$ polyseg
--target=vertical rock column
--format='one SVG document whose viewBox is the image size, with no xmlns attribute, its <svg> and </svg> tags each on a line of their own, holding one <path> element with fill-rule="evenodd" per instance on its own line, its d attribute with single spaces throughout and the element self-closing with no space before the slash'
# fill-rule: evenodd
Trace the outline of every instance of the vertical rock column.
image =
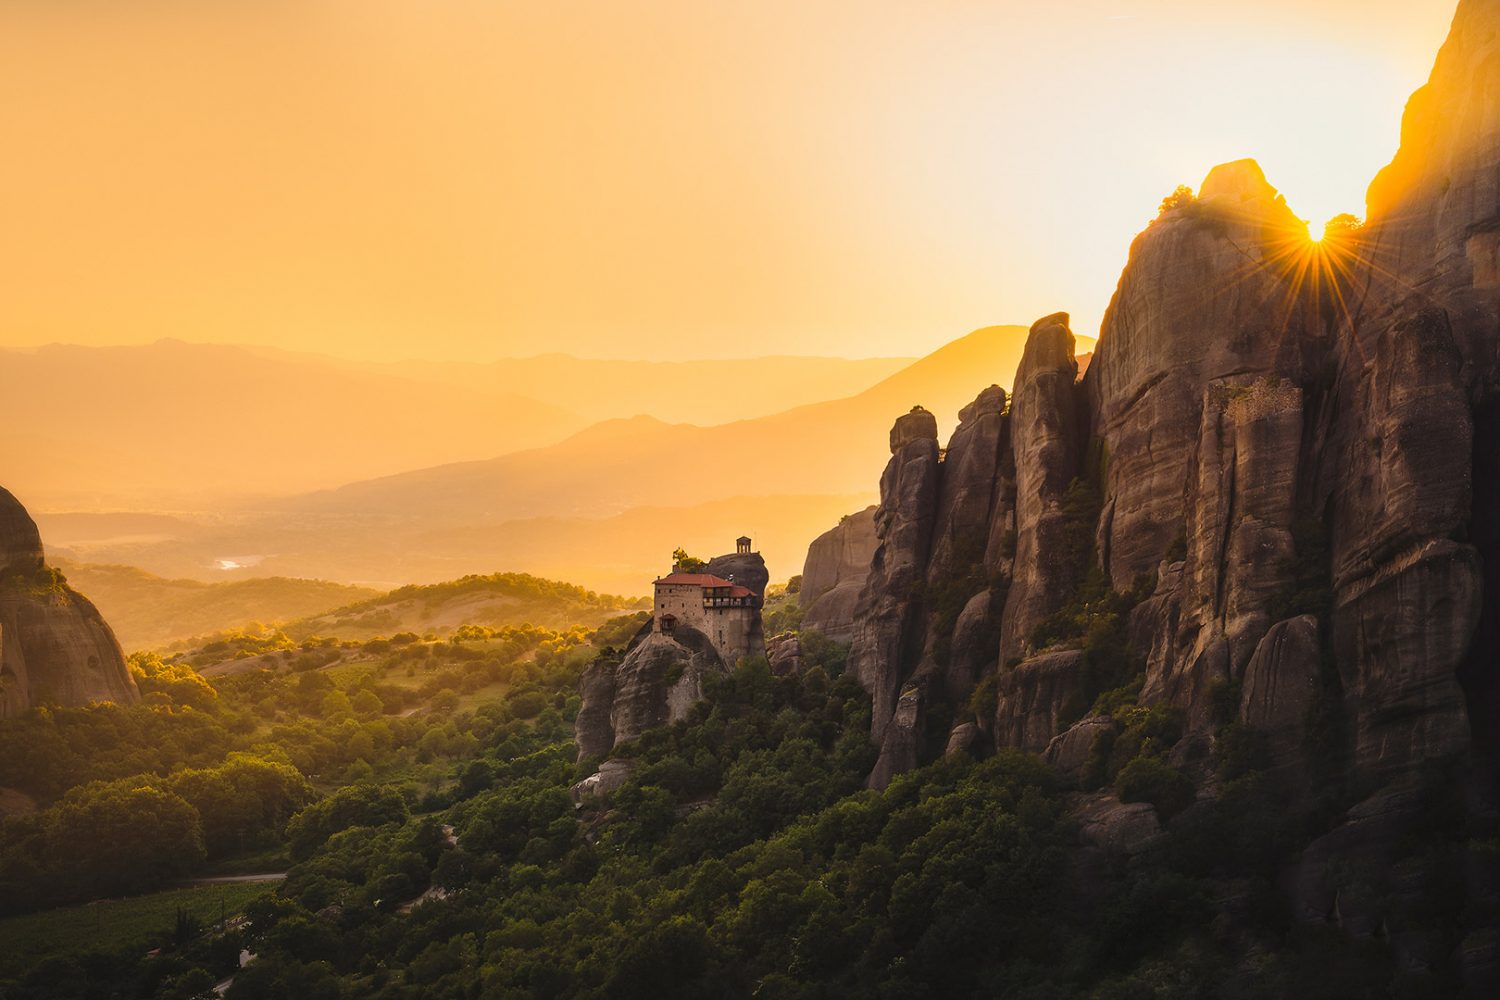
<svg viewBox="0 0 1500 1000">
<path fill-rule="evenodd" d="M 1077 568 L 1059 557 L 1066 545 L 1063 500 L 1070 484 L 1082 472 L 1083 437 L 1076 389 L 1077 369 L 1074 338 L 1065 313 L 1039 320 L 1032 328 L 1016 378 L 1010 416 L 1010 430 L 1016 478 L 1014 572 L 1003 613 L 999 659 L 1002 664 L 1026 654 L 1029 635 L 1040 622 L 1066 602 L 1078 584 Z"/>
<path fill-rule="evenodd" d="M 890 434 L 891 458 L 881 479 L 881 502 L 876 513 L 876 533 L 879 543 L 859 604 L 847 668 L 873 697 L 872 736 L 879 743 L 891 720 L 902 681 L 909 675 L 919 654 L 919 591 L 925 578 L 939 496 L 940 470 L 936 418 L 919 406 L 897 420 Z"/>
<path fill-rule="evenodd" d="M 1006 391 L 993 385 L 960 412 L 960 422 L 949 443 L 942 465 L 942 481 L 931 555 L 927 569 L 928 620 L 919 677 L 937 679 L 951 704 L 966 698 L 982 671 L 996 663 L 1000 608 L 1005 594 L 1003 578 L 989 566 L 988 550 L 997 503 L 1010 492 L 1003 471 L 1009 444 Z"/>
</svg>

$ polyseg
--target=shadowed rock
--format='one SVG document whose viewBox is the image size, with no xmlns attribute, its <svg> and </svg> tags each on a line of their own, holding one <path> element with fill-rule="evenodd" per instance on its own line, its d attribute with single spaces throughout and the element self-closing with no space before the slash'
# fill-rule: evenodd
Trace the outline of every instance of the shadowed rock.
<svg viewBox="0 0 1500 1000">
<path fill-rule="evenodd" d="M 871 506 L 865 510 L 845 517 L 840 524 L 821 535 L 811 544 L 805 561 L 799 603 L 804 610 L 803 628 L 816 630 L 837 642 L 850 643 L 855 630 L 855 617 L 860 595 L 868 578 L 878 543 L 875 525 L 876 506 Z"/>
<path fill-rule="evenodd" d="M 881 502 L 874 517 L 879 544 L 858 607 L 847 669 L 873 696 L 872 734 L 878 743 L 894 711 L 898 689 L 904 677 L 913 670 L 920 651 L 920 611 L 913 597 L 925 579 L 939 492 L 939 456 L 936 421 L 932 414 L 918 407 L 897 420 L 890 434 L 892 456 L 881 479 Z"/>
<path fill-rule="evenodd" d="M 132 703 L 140 697 L 116 638 L 95 607 L 46 568 L 39 532 L 23 506 L 8 492 L 0 488 L 0 640 L 0 718 L 13 717 L 39 704 L 81 705 L 101 701 Z"/>
<path fill-rule="evenodd" d="M 1066 524 L 1062 503 L 1069 486 L 1082 470 L 1083 439 L 1075 384 L 1077 375 L 1073 336 L 1065 313 L 1039 320 L 1033 327 L 1016 377 L 1010 424 L 1016 482 L 1014 567 L 1002 619 L 1000 663 L 1025 655 L 1032 629 L 1066 602 L 1078 584 L 1077 569 L 1064 557 Z"/>
</svg>

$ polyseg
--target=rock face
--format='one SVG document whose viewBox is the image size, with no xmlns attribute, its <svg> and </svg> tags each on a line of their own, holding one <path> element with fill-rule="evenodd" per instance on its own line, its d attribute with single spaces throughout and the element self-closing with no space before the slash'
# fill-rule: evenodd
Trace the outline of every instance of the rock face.
<svg viewBox="0 0 1500 1000">
<path fill-rule="evenodd" d="M 22 505 L 7 491 L 0 488 L 0 718 L 13 717 L 38 704 L 82 705 L 97 701 L 134 702 L 140 697 L 115 637 L 95 607 L 46 568 L 39 532 Z"/>
<path fill-rule="evenodd" d="M 44 552 L 39 530 L 21 503 L 7 490 L 0 488 L 0 575 L 7 576 L 39 572 L 44 567 Z"/>
<path fill-rule="evenodd" d="M 680 721 L 703 696 L 703 679 L 710 673 L 725 674 L 729 671 L 707 637 L 693 628 L 681 626 L 670 636 L 654 632 L 642 638 L 617 666 L 602 662 L 592 665 L 581 681 L 582 705 L 574 727 L 580 757 L 604 755 L 618 745 L 632 740 L 647 730 Z"/>
<path fill-rule="evenodd" d="M 860 594 L 868 577 L 878 543 L 875 526 L 876 507 L 872 506 L 863 511 L 849 515 L 810 545 L 804 566 L 799 602 L 804 612 L 803 628 L 816 630 L 835 641 L 847 644 L 852 640 L 855 629 L 855 614 Z"/>
<path fill-rule="evenodd" d="M 890 434 L 892 456 L 881 479 L 881 502 L 874 518 L 879 543 L 859 604 L 847 668 L 871 693 L 874 701 L 873 732 L 878 741 L 890 721 L 902 681 L 913 671 L 921 651 L 919 590 L 925 580 L 940 487 L 939 457 L 936 418 L 919 407 L 898 419 Z"/>
<path fill-rule="evenodd" d="M 1308 912 L 1334 912 L 1338 877 L 1318 860 L 1350 841 L 1381 865 L 1400 863 L 1399 833 L 1414 824 L 1411 790 L 1438 766 L 1461 769 L 1468 803 L 1500 800 L 1500 0 L 1463 0 L 1430 82 L 1408 105 L 1400 153 L 1370 188 L 1367 224 L 1315 241 L 1253 161 L 1238 161 L 1212 170 L 1196 198 L 1176 199 L 1134 243 L 1092 357 L 1080 376 L 1065 314 L 1035 325 L 1011 395 L 985 389 L 941 451 L 929 416 L 919 410 L 897 420 L 874 523 L 878 547 L 854 614 L 850 668 L 871 693 L 880 761 L 869 783 L 882 788 L 898 771 L 948 753 L 1014 747 L 1039 753 L 1076 779 L 1129 723 L 1126 715 L 1087 714 L 1111 690 L 1180 722 L 1185 736 L 1171 759 L 1211 792 L 1221 738 L 1262 749 L 1269 768 L 1332 796 L 1358 790 L 1339 825 L 1308 856 L 1320 897 Z M 1097 841 L 1138 846 L 1154 837 L 1150 807 L 1097 807 Z M 1490 938 L 1477 931 L 1463 947 L 1479 963 Z"/>
<path fill-rule="evenodd" d="M 1069 699 L 1079 690 L 1084 664 L 1083 654 L 1078 651 L 1060 651 L 1035 657 L 1001 672 L 993 733 L 999 745 L 1040 753 L 1045 750 L 1059 731 L 1059 723 Z"/>
<path fill-rule="evenodd" d="M 1082 445 L 1074 343 L 1065 313 L 1041 320 L 1032 328 L 1015 381 L 1016 397 L 1011 416 L 1011 435 L 1016 482 L 1014 569 L 1002 620 L 1000 658 L 1007 662 L 1024 654 L 1035 627 L 1069 598 L 1079 582 L 1073 561 L 1056 557 L 1069 544 L 1063 506 L 1064 495 L 1081 470 Z"/>
<path fill-rule="evenodd" d="M 1062 313 L 1039 321 L 1030 333 L 1013 398 L 993 384 L 964 409 L 947 448 L 938 450 L 935 418 L 919 407 L 899 419 L 891 431 L 892 457 L 881 480 L 881 501 L 872 517 L 877 546 L 852 616 L 854 625 L 848 667 L 873 695 L 872 735 L 883 742 L 895 716 L 915 721 L 894 726 L 871 783 L 876 787 L 943 745 L 929 741 L 920 717 L 933 710 L 953 715 L 1013 645 L 1004 636 L 1025 636 L 1070 596 L 1079 576 L 1076 561 L 1047 563 L 1035 557 L 1065 532 L 1063 498 L 1082 466 L 1083 417 L 1072 334 Z M 831 552 L 841 541 L 833 531 L 819 539 L 809 556 L 804 593 L 812 580 L 812 607 L 818 607 L 829 592 Z M 987 711 L 971 721 L 988 728 L 992 717 Z"/>
<path fill-rule="evenodd" d="M 1116 589 L 1127 590 L 1138 576 L 1153 571 L 1177 536 L 1184 534 L 1184 495 L 1199 450 L 1205 389 L 1215 380 L 1237 376 L 1298 371 L 1306 339 L 1302 313 L 1289 298 L 1289 247 L 1306 247 L 1306 230 L 1253 162 L 1242 161 L 1215 168 L 1204 182 L 1197 203 L 1166 215 L 1137 238 L 1103 325 L 1100 340 L 1086 377 L 1093 433 L 1109 457 L 1101 482 L 1100 558 Z"/>
<path fill-rule="evenodd" d="M 1246 724 L 1267 735 L 1271 754 L 1277 765 L 1296 765 L 1308 740 L 1308 708 L 1316 702 L 1321 690 L 1321 647 L 1318 621 L 1315 616 L 1305 615 L 1276 624 L 1268 631 L 1257 647 L 1247 666 L 1242 679 L 1239 716 Z"/>
</svg>

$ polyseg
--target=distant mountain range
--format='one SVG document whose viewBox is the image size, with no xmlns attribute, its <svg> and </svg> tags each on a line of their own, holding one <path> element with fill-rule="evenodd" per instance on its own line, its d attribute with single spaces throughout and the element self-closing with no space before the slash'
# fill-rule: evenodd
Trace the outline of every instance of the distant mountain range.
<svg viewBox="0 0 1500 1000">
<path fill-rule="evenodd" d="M 854 395 L 738 422 L 671 424 L 647 416 L 598 424 L 555 445 L 515 452 L 492 460 L 444 465 L 354 484 L 275 505 L 288 512 L 393 517 L 423 521 L 483 523 L 538 516 L 605 517 L 642 505 L 679 506 L 730 496 L 862 493 L 890 453 L 886 433 L 894 418 L 918 404 L 936 413 L 943 427 L 952 428 L 958 411 L 990 383 L 1007 382 L 1019 362 L 1027 331 L 1021 327 L 992 327 L 975 331 Z"/>
<path fill-rule="evenodd" d="M 727 410 L 704 404 L 702 422 L 671 423 L 650 415 L 603 421 L 550 445 L 518 448 L 484 461 L 449 463 L 223 511 L 166 517 L 137 514 L 39 513 L 52 548 L 82 562 L 132 564 L 162 575 L 214 581 L 252 576 L 312 577 L 383 587 L 505 570 L 569 580 L 603 591 L 640 595 L 678 544 L 707 557 L 724 550 L 740 533 L 752 534 L 778 580 L 799 572 L 809 541 L 841 516 L 874 500 L 874 481 L 890 455 L 886 432 L 895 418 L 920 404 L 936 414 L 946 435 L 961 409 L 992 383 L 1006 384 L 1018 366 L 1027 330 L 1013 326 L 980 329 L 844 398 L 821 401 L 750 419 L 714 421 Z M 485 427 L 494 451 L 519 443 L 502 425 Z M 642 393 L 641 410 L 657 405 Z"/>
<path fill-rule="evenodd" d="M 481 458 L 557 442 L 600 420 L 649 413 L 661 419 L 711 423 L 764 415 L 790 406 L 856 393 L 907 364 L 909 359 L 760 358 L 741 361 L 646 362 L 585 360 L 556 355 L 483 364 L 363 364 L 315 355 L 165 340 L 148 345 L 121 347 L 48 346 L 34 351 L 0 351 L 0 467 L 33 509 L 214 509 L 241 498 L 291 494 L 442 463 Z"/>
</svg>

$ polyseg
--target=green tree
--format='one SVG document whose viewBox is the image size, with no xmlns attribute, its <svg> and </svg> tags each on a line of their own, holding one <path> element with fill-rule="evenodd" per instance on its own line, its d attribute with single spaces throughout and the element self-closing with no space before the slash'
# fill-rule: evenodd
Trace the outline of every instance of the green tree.
<svg viewBox="0 0 1500 1000">
<path fill-rule="evenodd" d="M 200 817 L 196 809 L 179 795 L 146 785 L 131 787 L 113 783 L 88 785 L 70 792 L 47 818 L 46 840 L 52 869 L 80 893 L 94 895 L 144 891 L 186 874 L 206 858 Z"/>
<path fill-rule="evenodd" d="M 385 786 L 361 784 L 341 788 L 326 798 L 305 808 L 290 819 L 286 831 L 293 860 L 304 859 L 336 833 L 355 827 L 405 823 L 411 814 L 405 800 L 396 789 Z"/>
</svg>

